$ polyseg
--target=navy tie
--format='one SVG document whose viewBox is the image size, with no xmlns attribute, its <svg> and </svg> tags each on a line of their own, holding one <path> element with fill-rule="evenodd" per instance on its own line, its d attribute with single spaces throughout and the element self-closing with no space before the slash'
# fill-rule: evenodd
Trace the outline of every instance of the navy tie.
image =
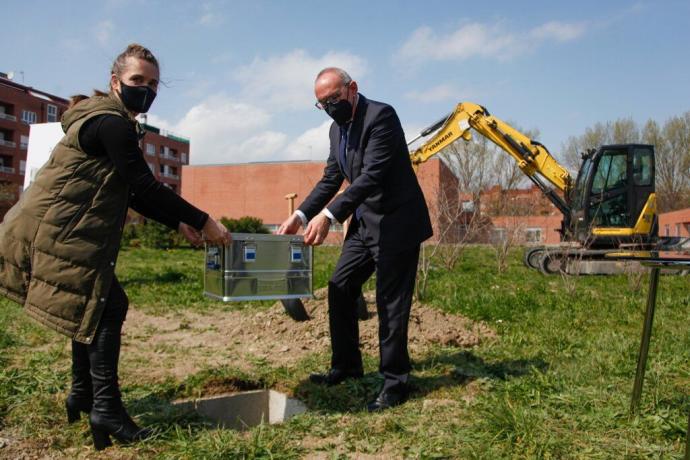
<svg viewBox="0 0 690 460">
<path fill-rule="evenodd" d="M 346 165 L 347 167 L 346 158 L 346 152 L 348 136 L 348 129 L 347 125 L 340 127 L 340 133 L 339 156 L 339 160 L 341 169 L 345 175 Z"/>
<path fill-rule="evenodd" d="M 347 146 L 348 134 L 348 129 L 349 125 L 340 127 L 340 133 L 339 156 L 339 160 L 340 164 L 343 174 L 347 176 L 345 173 L 347 165 L 346 150 Z M 355 218 L 360 221 L 361 215 L 361 211 L 358 206 L 355 210 Z"/>
</svg>

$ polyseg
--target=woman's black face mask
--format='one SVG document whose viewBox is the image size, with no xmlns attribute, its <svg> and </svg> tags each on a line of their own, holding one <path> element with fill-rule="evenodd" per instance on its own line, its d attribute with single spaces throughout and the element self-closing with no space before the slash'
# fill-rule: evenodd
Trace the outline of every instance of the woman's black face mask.
<svg viewBox="0 0 690 460">
<path fill-rule="evenodd" d="M 120 81 L 121 88 L 120 93 L 121 100 L 127 109 L 133 112 L 140 113 L 147 113 L 157 94 L 154 90 L 147 86 L 130 86 Z"/>
</svg>

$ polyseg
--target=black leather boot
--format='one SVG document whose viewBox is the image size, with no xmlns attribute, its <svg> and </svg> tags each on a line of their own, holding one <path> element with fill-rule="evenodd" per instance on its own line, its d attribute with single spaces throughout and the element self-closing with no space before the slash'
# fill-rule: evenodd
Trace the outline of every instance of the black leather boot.
<svg viewBox="0 0 690 460">
<path fill-rule="evenodd" d="M 114 283 L 109 296 L 107 305 L 92 344 L 88 347 L 93 394 L 93 405 L 89 418 L 92 436 L 96 450 L 101 450 L 111 445 L 111 436 L 122 443 L 129 443 L 139 441 L 152 436 L 152 431 L 138 426 L 127 413 L 122 402 L 118 379 L 118 367 L 121 339 L 121 330 L 127 308 L 127 298 L 119 284 Z"/>
<path fill-rule="evenodd" d="M 92 408 L 93 399 L 88 346 L 78 342 L 72 341 L 72 384 L 70 393 L 65 402 L 68 423 L 73 423 L 79 420 L 82 412 L 88 414 Z"/>
</svg>

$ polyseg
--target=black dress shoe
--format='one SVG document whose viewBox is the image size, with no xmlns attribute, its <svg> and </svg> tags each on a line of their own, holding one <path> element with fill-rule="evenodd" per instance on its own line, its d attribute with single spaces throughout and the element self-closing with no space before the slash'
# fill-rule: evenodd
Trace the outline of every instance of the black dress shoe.
<svg viewBox="0 0 690 460">
<path fill-rule="evenodd" d="M 332 368 L 326 374 L 315 373 L 310 375 L 309 379 L 312 383 L 330 386 L 336 385 L 349 378 L 360 378 L 364 375 L 362 370 L 352 371 L 348 371 Z"/>
<path fill-rule="evenodd" d="M 399 386 L 391 389 L 381 391 L 374 400 L 367 404 L 367 410 L 370 412 L 378 412 L 404 403 L 408 398 L 408 391 L 406 386 Z"/>
</svg>

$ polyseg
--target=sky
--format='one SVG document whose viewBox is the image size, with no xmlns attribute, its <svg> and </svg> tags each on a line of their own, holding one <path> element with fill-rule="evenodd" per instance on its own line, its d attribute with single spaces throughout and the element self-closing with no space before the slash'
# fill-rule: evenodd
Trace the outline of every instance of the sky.
<svg viewBox="0 0 690 460">
<path fill-rule="evenodd" d="M 595 123 L 630 117 L 641 124 L 650 118 L 661 122 L 690 110 L 690 2 L 686 0 L 653 1 L 512 1 L 470 2 L 458 0 L 393 1 L 383 0 L 332 2 L 306 0 L 280 1 L 173 1 L 146 0 L 62 1 L 2 0 L 3 37 L 0 41 L 0 72 L 13 72 L 16 81 L 62 97 L 107 88 L 112 61 L 132 41 L 149 47 L 160 60 L 162 86 L 148 116 L 148 122 L 191 139 L 190 164 L 209 164 L 293 160 L 325 160 L 328 155 L 328 116 L 314 107 L 313 81 L 320 68 L 336 65 L 348 71 L 366 97 L 391 104 L 397 112 L 409 139 L 466 100 L 481 104 L 495 116 L 522 130 L 538 131 L 538 139 L 557 157 L 568 137 L 579 135 Z"/>
</svg>

